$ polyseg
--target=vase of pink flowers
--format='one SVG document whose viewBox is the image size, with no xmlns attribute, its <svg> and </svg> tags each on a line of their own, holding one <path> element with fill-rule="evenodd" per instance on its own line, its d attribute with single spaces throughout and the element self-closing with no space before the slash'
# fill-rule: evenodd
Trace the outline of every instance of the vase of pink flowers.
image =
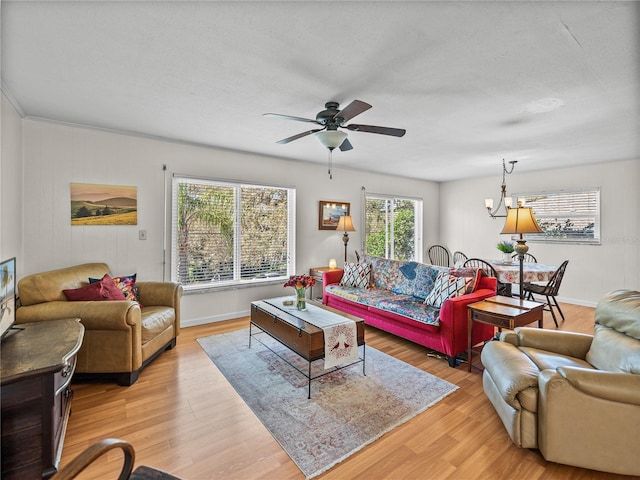
<svg viewBox="0 0 640 480">
<path fill-rule="evenodd" d="M 284 287 L 294 287 L 296 294 L 296 310 L 306 310 L 306 289 L 312 287 L 316 282 L 314 278 L 307 275 L 292 275 L 289 279 L 284 285 Z"/>
</svg>

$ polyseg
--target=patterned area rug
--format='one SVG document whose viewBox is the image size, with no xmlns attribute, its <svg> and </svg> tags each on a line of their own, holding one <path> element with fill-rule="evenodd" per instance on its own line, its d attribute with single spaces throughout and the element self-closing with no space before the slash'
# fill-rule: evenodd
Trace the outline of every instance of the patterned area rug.
<svg viewBox="0 0 640 480">
<path fill-rule="evenodd" d="M 254 338 L 249 349 L 249 329 L 197 339 L 201 346 L 221 372 L 309 480 L 320 474 L 455 391 L 458 387 L 370 347 L 366 347 L 366 376 L 363 375 L 361 362 L 311 381 L 311 400 L 307 399 L 307 379 Z M 259 339 L 306 373 L 308 363 L 267 335 L 261 334 Z M 312 377 L 323 371 L 323 361 L 312 363 Z"/>
</svg>

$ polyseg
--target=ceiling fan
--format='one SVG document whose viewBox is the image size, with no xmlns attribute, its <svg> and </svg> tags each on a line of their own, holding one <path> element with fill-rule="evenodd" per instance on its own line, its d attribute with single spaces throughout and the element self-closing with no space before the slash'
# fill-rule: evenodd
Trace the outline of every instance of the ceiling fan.
<svg viewBox="0 0 640 480">
<path fill-rule="evenodd" d="M 331 151 L 338 147 L 343 151 L 354 149 L 347 137 L 347 134 L 338 128 L 342 128 L 353 131 L 372 133 L 401 137 L 406 133 L 406 129 L 357 124 L 344 124 L 373 106 L 360 100 L 355 100 L 340 111 L 338 102 L 330 101 L 325 104 L 325 109 L 317 114 L 315 120 L 299 117 L 266 112 L 263 116 L 273 116 L 298 121 L 316 124 L 322 127 L 306 131 L 278 141 L 279 144 L 285 144 L 312 134 L 327 148 Z"/>
</svg>

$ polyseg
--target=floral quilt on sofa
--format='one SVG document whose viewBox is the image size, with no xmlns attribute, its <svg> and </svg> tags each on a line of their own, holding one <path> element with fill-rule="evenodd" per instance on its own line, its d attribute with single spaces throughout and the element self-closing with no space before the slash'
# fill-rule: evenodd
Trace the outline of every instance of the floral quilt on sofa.
<svg viewBox="0 0 640 480">
<path fill-rule="evenodd" d="M 359 263 L 370 265 L 370 275 L 368 288 L 357 287 L 349 285 L 335 284 L 326 286 L 326 293 L 338 296 L 360 304 L 365 305 L 404 316 L 423 323 L 438 326 L 440 309 L 427 304 L 425 300 L 433 288 L 440 272 L 449 272 L 449 268 L 413 262 L 404 262 L 376 257 L 364 256 Z"/>
</svg>

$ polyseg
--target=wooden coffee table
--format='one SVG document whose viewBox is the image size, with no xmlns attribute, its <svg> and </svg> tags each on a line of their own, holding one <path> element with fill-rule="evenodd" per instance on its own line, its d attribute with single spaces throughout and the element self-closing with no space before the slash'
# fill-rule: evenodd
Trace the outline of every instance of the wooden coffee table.
<svg viewBox="0 0 640 480">
<path fill-rule="evenodd" d="M 544 304 L 542 303 L 524 300 L 515 297 L 499 296 L 494 296 L 468 306 L 468 371 L 471 372 L 472 356 L 472 332 L 473 322 L 478 322 L 512 330 L 516 327 L 524 326 L 537 321 L 539 328 L 543 328 L 543 312 Z"/>
<path fill-rule="evenodd" d="M 251 305 L 251 315 L 249 337 L 249 346 L 251 346 L 251 339 L 261 333 L 267 334 L 306 360 L 308 364 L 308 372 L 304 372 L 276 352 L 273 352 L 308 379 L 308 398 L 311 398 L 311 380 L 315 379 L 340 369 L 348 367 L 356 363 L 363 362 L 363 374 L 365 374 L 365 347 L 358 361 L 330 369 L 325 373 L 311 377 L 311 365 L 314 360 L 324 359 L 324 331 L 320 328 L 310 324 L 295 315 L 295 310 L 282 309 L 264 301 L 253 301 Z M 356 322 L 357 340 L 358 346 L 365 346 L 364 331 L 364 319 L 344 313 L 315 301 L 307 301 L 307 303 L 352 320 Z M 253 333 L 252 327 L 256 326 L 261 332 Z M 260 342 L 267 348 L 271 350 L 265 343 Z"/>
</svg>

